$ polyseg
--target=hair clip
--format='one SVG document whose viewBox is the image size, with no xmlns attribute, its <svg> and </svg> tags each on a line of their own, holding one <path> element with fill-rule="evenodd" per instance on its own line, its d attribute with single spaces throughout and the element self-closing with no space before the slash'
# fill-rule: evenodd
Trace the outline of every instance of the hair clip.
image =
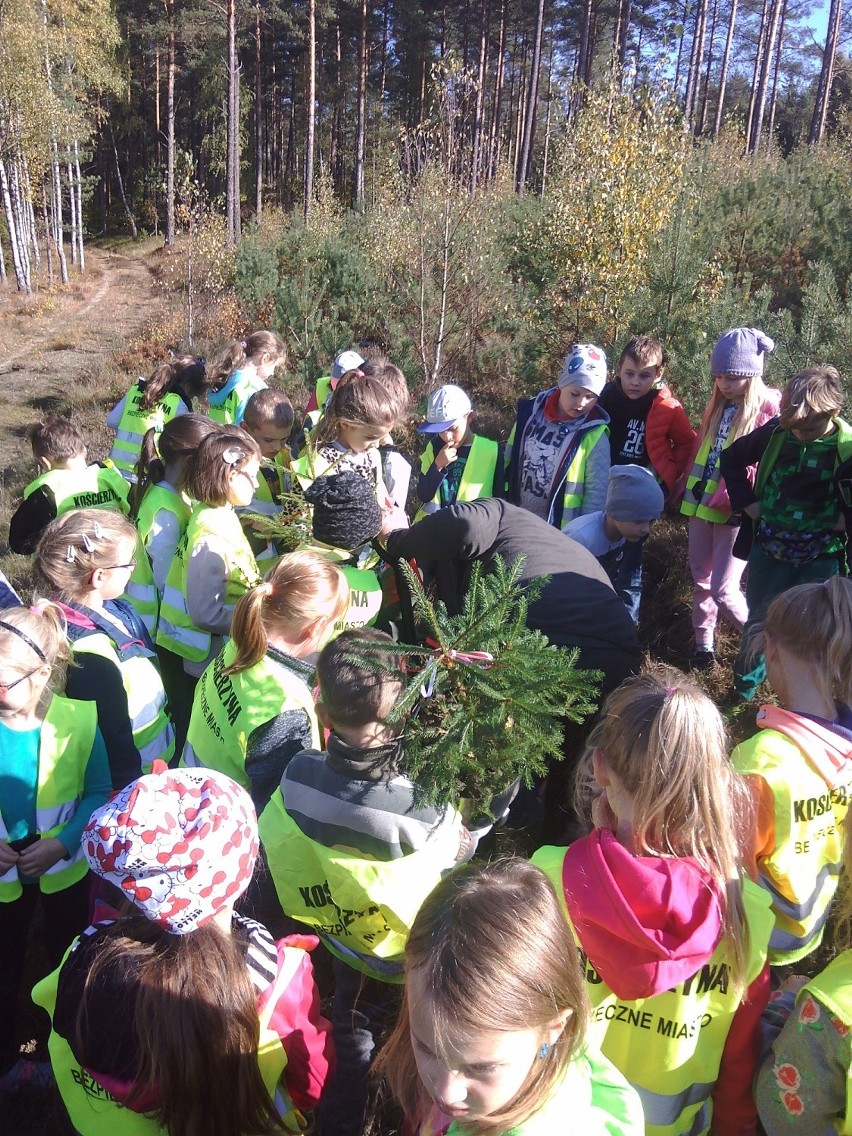
<svg viewBox="0 0 852 1136">
<path fill-rule="evenodd" d="M 103 536 L 103 530 L 98 520 L 93 521 L 93 533 L 96 539 L 101 539 Z"/>
<path fill-rule="evenodd" d="M 237 448 L 232 447 L 222 452 L 222 459 L 228 466 L 235 466 L 243 456 L 243 452 Z"/>
<path fill-rule="evenodd" d="M 45 608 L 41 603 L 36 603 L 29 606 L 29 611 L 33 614 L 40 616 L 44 614 Z"/>
<path fill-rule="evenodd" d="M 65 556 L 65 561 L 70 564 L 75 562 L 76 556 L 76 548 L 72 545 L 68 545 Z"/>
<path fill-rule="evenodd" d="M 81 540 L 84 547 L 85 551 L 91 554 L 95 551 L 94 545 L 87 534 L 82 534 Z"/>
</svg>

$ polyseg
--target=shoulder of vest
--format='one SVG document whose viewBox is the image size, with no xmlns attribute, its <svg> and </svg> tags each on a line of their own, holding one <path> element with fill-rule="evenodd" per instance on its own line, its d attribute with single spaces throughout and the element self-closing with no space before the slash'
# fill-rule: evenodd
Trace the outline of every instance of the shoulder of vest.
<svg viewBox="0 0 852 1136">
<path fill-rule="evenodd" d="M 800 756 L 801 752 L 796 742 L 779 731 L 772 729 L 764 729 L 737 745 L 732 755 L 732 761 L 739 772 L 759 772 L 761 768 L 771 768 L 784 764 Z"/>
</svg>

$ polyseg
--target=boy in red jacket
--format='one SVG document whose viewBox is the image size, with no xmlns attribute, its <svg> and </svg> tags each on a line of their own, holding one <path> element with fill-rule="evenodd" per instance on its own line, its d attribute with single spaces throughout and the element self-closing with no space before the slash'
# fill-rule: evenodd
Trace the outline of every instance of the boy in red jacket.
<svg viewBox="0 0 852 1136">
<path fill-rule="evenodd" d="M 662 346 L 657 340 L 645 335 L 632 338 L 623 349 L 616 366 L 613 380 L 604 387 L 597 404 L 609 415 L 611 466 L 630 464 L 649 468 L 660 483 L 667 500 L 688 464 L 696 434 L 682 406 L 662 380 L 666 359 Z M 628 606 L 634 621 L 638 621 L 642 584 L 641 562 L 644 539 L 632 544 L 621 566 L 622 578 L 630 580 L 627 590 L 633 600 Z"/>
</svg>

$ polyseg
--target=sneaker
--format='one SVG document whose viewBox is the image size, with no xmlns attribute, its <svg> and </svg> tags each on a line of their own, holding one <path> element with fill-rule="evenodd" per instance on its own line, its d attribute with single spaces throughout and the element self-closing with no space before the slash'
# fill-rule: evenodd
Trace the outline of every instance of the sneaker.
<svg viewBox="0 0 852 1136">
<path fill-rule="evenodd" d="M 20 1058 L 7 1072 L 0 1080 L 0 1092 L 14 1092 L 20 1089 L 32 1088 L 37 1089 L 47 1088 L 56 1082 L 51 1063 L 36 1061 Z"/>
<path fill-rule="evenodd" d="M 695 649 L 690 658 L 689 669 L 693 671 L 708 671 L 713 667 L 716 661 L 715 656 L 713 651 L 708 649 Z"/>
</svg>

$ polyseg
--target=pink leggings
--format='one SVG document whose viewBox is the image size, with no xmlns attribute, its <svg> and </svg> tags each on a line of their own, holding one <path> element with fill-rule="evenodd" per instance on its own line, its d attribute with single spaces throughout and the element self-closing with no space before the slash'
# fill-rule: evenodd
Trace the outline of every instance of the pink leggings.
<svg viewBox="0 0 852 1136">
<path fill-rule="evenodd" d="M 693 516 L 689 519 L 688 540 L 689 567 L 694 581 L 692 618 L 696 650 L 712 650 L 714 645 L 714 632 L 719 612 L 740 631 L 748 618 L 748 606 L 739 585 L 746 562 L 732 556 L 733 545 L 739 531 L 738 527 L 706 521 Z"/>
</svg>

